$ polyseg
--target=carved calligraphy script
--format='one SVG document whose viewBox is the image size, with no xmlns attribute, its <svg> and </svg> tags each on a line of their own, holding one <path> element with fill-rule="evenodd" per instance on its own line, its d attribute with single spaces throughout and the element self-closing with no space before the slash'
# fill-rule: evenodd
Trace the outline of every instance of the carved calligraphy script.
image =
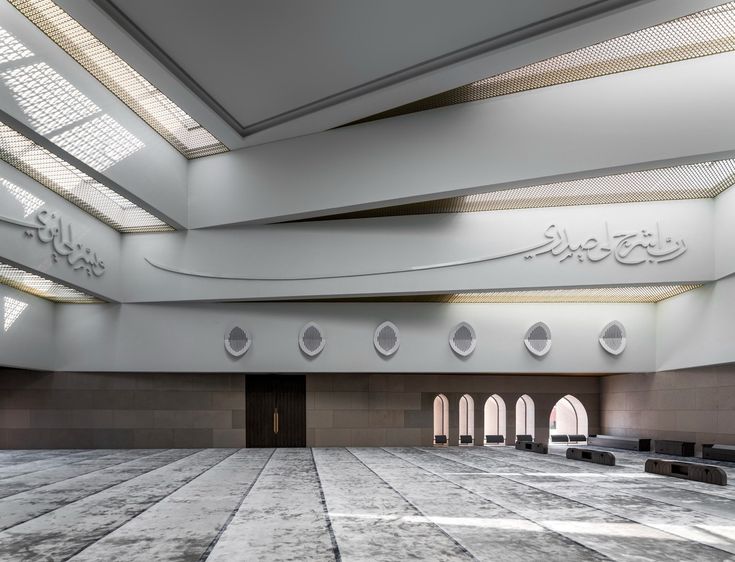
<svg viewBox="0 0 735 562">
<path fill-rule="evenodd" d="M 58 262 L 59 258 L 65 258 L 66 262 L 75 270 L 83 270 L 90 276 L 101 277 L 105 272 L 105 264 L 91 248 L 85 246 L 74 238 L 71 224 L 64 222 L 60 213 L 54 211 L 40 210 L 35 215 L 36 223 L 29 222 L 0 216 L 1 221 L 26 228 L 24 235 L 29 238 L 37 237 L 40 242 L 51 245 L 53 262 Z"/>
<path fill-rule="evenodd" d="M 524 259 L 529 260 L 543 254 L 549 254 L 559 258 L 559 262 L 575 258 L 579 262 L 588 261 L 594 263 L 602 261 L 612 256 L 619 263 L 626 265 L 636 265 L 644 263 L 659 263 L 673 260 L 687 251 L 685 240 L 674 240 L 670 237 L 662 235 L 658 222 L 654 231 L 646 229 L 620 232 L 611 235 L 607 223 L 605 223 L 605 234 L 600 238 L 593 236 L 580 240 L 571 241 L 565 228 L 561 229 L 554 225 L 550 225 L 543 234 L 550 242 L 534 252 L 525 255 Z"/>
</svg>

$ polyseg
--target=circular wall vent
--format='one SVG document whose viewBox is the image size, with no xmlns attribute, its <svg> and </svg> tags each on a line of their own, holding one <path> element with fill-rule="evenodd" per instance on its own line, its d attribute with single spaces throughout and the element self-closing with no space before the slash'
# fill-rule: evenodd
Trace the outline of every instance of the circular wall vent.
<svg viewBox="0 0 735 562">
<path fill-rule="evenodd" d="M 252 340 L 248 332 L 239 326 L 234 325 L 228 328 L 225 333 L 224 340 L 224 345 L 227 352 L 234 357 L 239 357 L 245 354 L 250 347 Z"/>
<path fill-rule="evenodd" d="M 374 344 L 378 352 L 385 356 L 391 356 L 398 350 L 400 343 L 400 338 L 399 331 L 395 324 L 389 321 L 387 321 L 380 324 L 376 329 L 374 333 Z"/>
<path fill-rule="evenodd" d="M 612 321 L 605 326 L 600 333 L 599 342 L 604 350 L 613 355 L 618 355 L 622 353 L 626 346 L 626 334 L 624 326 L 618 321 Z"/>
<path fill-rule="evenodd" d="M 465 357 L 470 355 L 474 350 L 476 346 L 476 335 L 472 326 L 465 322 L 461 322 L 451 330 L 449 337 L 449 344 L 453 351 L 459 355 Z"/>
<path fill-rule="evenodd" d="M 544 322 L 538 322 L 529 328 L 525 337 L 524 342 L 528 350 L 534 355 L 540 357 L 545 355 L 550 351 L 551 345 L 551 333 L 549 328 Z"/>
<path fill-rule="evenodd" d="M 302 352 L 308 356 L 313 357 L 319 354 L 323 349 L 325 347 L 326 341 L 324 334 L 319 325 L 313 322 L 309 322 L 300 330 L 298 343 Z"/>
</svg>

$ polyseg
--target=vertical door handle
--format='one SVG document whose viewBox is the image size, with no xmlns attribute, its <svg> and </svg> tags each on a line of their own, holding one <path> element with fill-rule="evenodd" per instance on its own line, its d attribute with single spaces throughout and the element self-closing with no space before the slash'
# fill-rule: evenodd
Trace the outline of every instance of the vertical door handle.
<svg viewBox="0 0 735 562">
<path fill-rule="evenodd" d="M 274 410 L 273 419 L 273 430 L 275 434 L 279 434 L 279 416 L 277 408 Z"/>
</svg>

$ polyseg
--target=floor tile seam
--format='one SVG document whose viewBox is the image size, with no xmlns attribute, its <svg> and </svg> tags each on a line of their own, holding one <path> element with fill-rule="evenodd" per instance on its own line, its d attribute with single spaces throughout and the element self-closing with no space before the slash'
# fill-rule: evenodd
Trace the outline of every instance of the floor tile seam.
<svg viewBox="0 0 735 562">
<path fill-rule="evenodd" d="M 70 560 L 77 556 L 86 549 L 100 541 L 104 540 L 105 538 L 161 502 L 164 501 L 179 490 L 190 483 L 203 474 L 225 461 L 237 451 L 237 449 L 212 465 L 204 468 L 190 477 L 184 480 L 168 493 L 156 500 L 151 502 L 145 507 L 134 514 L 118 525 L 110 529 L 102 536 L 86 544 L 82 548 L 67 556 L 64 560 Z M 182 460 L 202 451 L 197 451 L 191 454 L 186 456 L 179 460 Z"/>
<path fill-rule="evenodd" d="M 313 448 L 309 448 L 312 464 L 315 472 L 319 494 L 325 521 L 332 546 L 333 553 L 336 562 L 341 562 L 342 558 L 338 543 L 335 534 L 328 508 L 319 470 L 313 452 Z"/>
<path fill-rule="evenodd" d="M 148 458 L 156 454 L 160 454 L 166 451 L 160 451 L 157 453 L 150 453 L 134 458 L 118 462 L 86 472 L 44 484 L 30 488 L 4 496 L 2 496 L 0 491 L 0 502 L 5 499 L 18 495 L 22 493 L 33 492 L 45 487 L 57 485 L 78 478 L 94 474 L 101 471 L 119 466 L 130 462 L 134 462 L 143 459 Z"/>
<path fill-rule="evenodd" d="M 498 477 L 515 483 L 520 485 L 529 487 L 541 492 L 561 498 L 571 502 L 586 506 L 599 511 L 630 522 L 639 525 L 670 535 L 691 543 L 694 543 L 706 548 L 711 548 L 721 552 L 730 553 L 714 546 L 696 541 L 659 528 L 647 523 L 639 521 L 623 515 L 618 514 L 598 506 L 587 503 L 578 499 L 572 498 L 553 491 L 541 488 L 534 484 L 516 480 L 509 476 L 498 475 Z M 589 483 L 568 477 L 562 478 L 568 478 L 576 482 Z M 457 483 L 450 479 L 446 479 L 462 487 L 462 485 Z M 632 493 L 623 492 L 627 495 L 633 495 Z M 535 522 L 545 527 L 543 523 Z M 670 505 L 665 503 L 663 505 Z"/>
<path fill-rule="evenodd" d="M 356 458 L 358 462 L 362 464 L 368 470 L 372 473 L 397 495 L 418 514 L 424 518 L 428 523 L 437 529 L 453 543 L 465 554 L 472 560 L 479 560 L 472 552 L 453 536 L 442 526 L 431 520 L 429 516 L 414 503 L 399 491 L 352 451 L 349 447 L 345 449 Z"/>
<path fill-rule="evenodd" d="M 500 504 L 484 495 L 474 491 L 453 480 L 431 470 L 421 466 L 408 459 L 402 459 L 422 470 L 431 473 L 443 480 L 450 482 L 469 493 L 478 497 L 504 510 L 514 514 L 519 517 L 537 525 L 545 529 L 549 532 L 573 543 L 584 549 L 595 553 L 601 556 L 605 559 L 612 560 L 609 556 L 601 552 L 595 548 L 591 547 L 580 542 L 576 539 L 551 528 L 539 521 L 526 516 L 511 508 Z M 394 455 L 399 458 L 403 458 L 398 455 Z"/>
<path fill-rule="evenodd" d="M 167 467 L 174 463 L 185 459 L 196 454 L 202 450 L 199 450 L 174 460 L 164 465 L 157 467 L 151 469 L 120 482 L 116 482 L 69 502 L 45 511 L 25 520 L 6 527 L 0 528 L 0 534 L 19 525 L 23 524 L 63 508 L 87 499 L 97 494 L 104 492 L 113 488 L 130 482 L 136 479 L 147 475 L 161 468 Z M 136 462 L 134 460 L 127 462 Z"/>
</svg>

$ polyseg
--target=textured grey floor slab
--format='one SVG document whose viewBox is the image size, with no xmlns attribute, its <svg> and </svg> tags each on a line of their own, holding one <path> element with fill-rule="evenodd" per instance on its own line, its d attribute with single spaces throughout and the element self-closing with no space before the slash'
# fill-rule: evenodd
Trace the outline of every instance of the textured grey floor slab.
<svg viewBox="0 0 735 562">
<path fill-rule="evenodd" d="M 563 447 L 552 447 L 549 455 L 532 454 L 509 447 L 381 448 L 40 451 L 0 451 L 0 560 L 152 561 L 369 560 L 543 560 L 735 560 L 735 486 L 722 487 L 647 474 L 642 469 L 648 454 L 616 450 L 619 465 L 611 467 L 566 460 Z M 732 475 L 734 465 L 717 462 Z"/>
<path fill-rule="evenodd" d="M 73 557 L 73 561 L 97 561 L 105 559 L 146 562 L 151 561 L 177 560 L 198 561 L 217 537 L 229 518 L 238 507 L 241 499 L 253 484 L 271 455 L 273 451 L 256 450 L 248 452 L 241 450 L 217 464 L 152 507 Z"/>
<path fill-rule="evenodd" d="M 335 560 L 334 548 L 322 498 L 319 479 L 310 449 L 278 449 L 272 456 L 237 512 L 213 549 L 208 560 L 215 561 L 289 560 Z"/>
</svg>

